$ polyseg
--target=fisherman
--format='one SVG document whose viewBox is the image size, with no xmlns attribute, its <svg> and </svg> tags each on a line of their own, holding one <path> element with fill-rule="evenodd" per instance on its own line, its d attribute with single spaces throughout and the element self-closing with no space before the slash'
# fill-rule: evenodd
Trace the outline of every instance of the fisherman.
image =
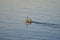
<svg viewBox="0 0 60 40">
<path fill-rule="evenodd" d="M 31 24 L 32 23 L 32 19 L 29 19 L 29 17 L 26 17 L 25 21 L 26 25 Z"/>
<path fill-rule="evenodd" d="M 29 24 L 33 23 L 32 22 L 32 19 L 29 19 Z"/>
<path fill-rule="evenodd" d="M 30 17 L 25 17 L 27 18 L 23 21 L 26 23 L 27 26 L 29 21 L 28 18 Z"/>
</svg>

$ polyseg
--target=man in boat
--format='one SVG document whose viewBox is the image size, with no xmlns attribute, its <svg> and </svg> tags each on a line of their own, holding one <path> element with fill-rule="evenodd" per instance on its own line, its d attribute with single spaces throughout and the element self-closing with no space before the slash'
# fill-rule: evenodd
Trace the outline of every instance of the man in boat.
<svg viewBox="0 0 60 40">
<path fill-rule="evenodd" d="M 26 17 L 25 21 L 26 25 L 31 24 L 32 23 L 32 19 L 29 19 L 29 17 Z"/>
<path fill-rule="evenodd" d="M 32 19 L 29 19 L 29 24 L 33 23 L 32 22 Z"/>
<path fill-rule="evenodd" d="M 26 17 L 25 21 L 26 25 L 28 25 L 29 19 L 29 17 Z"/>
</svg>

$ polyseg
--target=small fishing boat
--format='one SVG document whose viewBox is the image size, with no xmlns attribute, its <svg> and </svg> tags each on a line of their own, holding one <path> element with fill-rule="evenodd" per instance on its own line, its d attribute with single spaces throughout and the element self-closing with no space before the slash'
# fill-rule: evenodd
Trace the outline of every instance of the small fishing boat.
<svg viewBox="0 0 60 40">
<path fill-rule="evenodd" d="M 32 22 L 32 19 L 28 19 L 28 16 L 24 21 L 24 23 L 29 24 L 33 23 Z"/>
<path fill-rule="evenodd" d="M 24 22 L 27 23 L 32 23 L 32 20 L 31 19 L 27 20 L 29 19 L 25 19 Z"/>
</svg>

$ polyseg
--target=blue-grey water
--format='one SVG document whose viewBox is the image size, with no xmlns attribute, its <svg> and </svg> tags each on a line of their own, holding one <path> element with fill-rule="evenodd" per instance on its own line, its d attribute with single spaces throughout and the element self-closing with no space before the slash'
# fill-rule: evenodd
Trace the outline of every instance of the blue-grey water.
<svg viewBox="0 0 60 40">
<path fill-rule="evenodd" d="M 35 1 L 28 1 L 27 3 L 27 0 L 26 1 L 22 0 L 24 1 L 20 0 L 19 2 L 19 0 L 11 1 L 6 0 L 4 1 L 1 0 L 0 3 L 0 40 L 60 40 L 60 10 L 59 1 L 58 0 L 56 1 L 57 0 L 53 1 L 52 0 L 47 2 L 46 0 L 44 4 L 42 0 L 42 4 L 39 3 L 41 2 L 37 0 Z M 27 17 L 25 16 L 29 16 L 33 21 L 36 21 L 30 25 L 24 25 L 26 24 L 22 21 Z"/>
</svg>

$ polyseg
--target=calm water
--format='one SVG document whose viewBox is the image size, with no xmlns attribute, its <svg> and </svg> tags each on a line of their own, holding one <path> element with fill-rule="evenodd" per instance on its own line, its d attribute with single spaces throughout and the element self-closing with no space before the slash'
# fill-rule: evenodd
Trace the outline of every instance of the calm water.
<svg viewBox="0 0 60 40">
<path fill-rule="evenodd" d="M 50 14 L 38 14 L 34 13 L 36 14 L 33 13 L 29 14 L 27 13 L 31 13 L 30 12 L 26 13 L 21 13 L 23 12 L 17 13 L 15 10 L 16 13 L 15 14 L 13 13 L 9 14 L 11 13 L 1 13 L 0 16 L 0 40 L 60 40 L 60 25 L 59 27 L 60 22 L 59 21 L 60 19 L 58 13 L 56 16 L 54 13 L 52 17 L 52 13 L 51 15 L 50 13 L 51 16 L 48 15 Z M 23 14 L 27 14 L 29 15 L 30 18 L 33 18 L 31 19 L 37 22 L 41 22 L 41 24 L 36 23 L 32 23 L 32 25 L 30 25 L 26 26 L 23 22 L 23 21 L 26 16 L 26 15 Z M 33 16 L 30 16 L 31 14 Z M 45 24 L 43 23 L 47 23 L 47 24 Z M 50 24 L 48 23 L 51 23 L 52 24 Z M 54 24 L 56 25 L 51 25 Z M 23 10 L 24 10 L 24 9 L 23 8 Z M 27 11 L 27 10 L 26 9 L 26 11 Z M 47 12 L 46 11 L 46 13 L 47 13 Z"/>
<path fill-rule="evenodd" d="M 59 8 L 57 4 L 55 8 L 53 7 L 49 7 L 51 8 L 47 7 L 49 8 L 40 8 L 40 6 L 36 5 L 37 6 L 29 5 L 32 7 L 27 6 L 23 6 L 21 7 L 17 5 L 12 5 L 14 4 L 10 5 L 7 6 L 7 3 L 4 4 L 0 6 L 2 6 L 0 9 L 0 40 L 60 40 L 60 8 L 59 10 L 60 6 Z M 28 16 L 34 21 L 36 22 L 34 23 L 31 24 L 33 25 L 28 25 L 28 26 L 23 23 L 23 19 L 24 20 L 26 16 Z M 5 7 L 5 5 L 6 5 L 6 6 Z"/>
</svg>

